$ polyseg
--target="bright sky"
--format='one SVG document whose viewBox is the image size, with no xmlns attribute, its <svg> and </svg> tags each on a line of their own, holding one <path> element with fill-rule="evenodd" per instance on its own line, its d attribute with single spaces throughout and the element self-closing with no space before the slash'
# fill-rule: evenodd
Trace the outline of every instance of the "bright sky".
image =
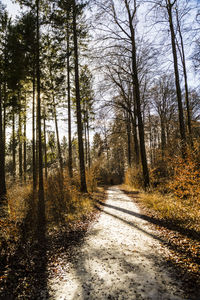
<svg viewBox="0 0 200 300">
<path fill-rule="evenodd" d="M 14 17 L 16 15 L 20 8 L 18 4 L 14 4 L 13 1 L 9 0 L 1 0 L 2 3 L 6 6 L 9 13 Z"/>
</svg>

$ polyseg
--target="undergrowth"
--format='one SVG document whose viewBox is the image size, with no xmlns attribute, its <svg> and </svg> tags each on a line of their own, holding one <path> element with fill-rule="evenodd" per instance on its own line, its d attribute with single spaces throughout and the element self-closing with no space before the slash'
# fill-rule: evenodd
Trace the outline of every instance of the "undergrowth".
<svg viewBox="0 0 200 300">
<path fill-rule="evenodd" d="M 163 218 L 179 224 L 184 228 L 193 230 L 200 233 L 200 202 L 193 202 L 189 199 L 182 201 L 182 198 L 175 198 L 172 194 L 164 195 L 160 193 L 156 192 L 152 192 L 150 193 L 141 193 L 141 201 L 149 208 L 159 213 L 162 219 Z"/>
<path fill-rule="evenodd" d="M 190 229 L 200 233 L 200 160 L 199 143 L 195 143 L 192 151 L 188 150 L 186 157 L 184 159 L 179 156 L 170 157 L 166 157 L 164 161 L 160 160 L 154 168 L 150 172 L 150 178 L 151 186 L 147 192 L 143 192 L 142 189 L 143 188 L 142 171 L 133 167 L 128 169 L 125 176 L 125 184 L 131 189 L 140 189 L 142 193 L 140 199 L 146 206 L 159 214 L 161 218 L 177 223 L 186 229 Z"/>
<path fill-rule="evenodd" d="M 67 172 L 64 172 L 62 176 L 58 171 L 58 173 L 50 176 L 47 181 L 45 185 L 46 203 L 46 216 L 48 224 L 58 226 L 63 223 L 73 222 L 82 218 L 83 218 L 93 210 L 93 199 L 90 194 L 95 191 L 97 187 L 97 185 L 92 173 L 87 172 L 87 179 L 88 193 L 80 193 L 80 187 L 79 178 L 78 174 L 74 174 L 72 180 L 69 176 Z"/>
<path fill-rule="evenodd" d="M 80 221 L 87 217 L 94 209 L 94 202 L 92 194 L 97 188 L 97 183 L 93 172 L 87 172 L 87 177 L 88 193 L 84 194 L 80 192 L 80 183 L 78 174 L 74 174 L 73 178 L 71 179 L 66 171 L 64 171 L 62 176 L 59 172 L 57 172 L 49 176 L 47 181 L 44 181 L 45 199 L 45 211 L 47 228 L 50 229 L 55 228 L 59 229 L 63 224 L 67 226 L 72 223 Z M 8 209 L 8 215 L 5 217 L 0 219 L 0 248 L 1 260 L 5 259 L 5 256 L 14 251 L 15 246 L 22 241 L 23 230 L 28 232 L 33 233 L 36 228 L 37 218 L 37 193 L 33 194 L 32 183 L 28 183 L 25 185 L 21 185 L 17 183 L 11 186 L 7 193 Z"/>
</svg>

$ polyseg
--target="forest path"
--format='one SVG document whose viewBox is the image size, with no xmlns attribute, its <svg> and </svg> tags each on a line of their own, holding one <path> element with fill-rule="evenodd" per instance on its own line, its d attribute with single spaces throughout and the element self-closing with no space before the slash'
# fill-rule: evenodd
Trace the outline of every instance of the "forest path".
<svg viewBox="0 0 200 300">
<path fill-rule="evenodd" d="M 77 249 L 73 259 L 70 262 L 61 258 L 60 261 L 60 276 L 54 277 L 49 280 L 50 299 L 77 300 L 119 299 L 138 300 L 142 299 L 163 300 L 172 300 L 185 299 L 179 283 L 170 276 L 170 270 L 164 265 L 163 252 L 168 250 L 162 246 L 156 234 L 146 221 L 141 218 L 139 209 L 134 202 L 116 186 L 108 189 L 108 195 L 106 203 L 101 203 L 102 211 L 98 221 L 92 225 L 87 234 L 82 247 Z M 139 196 L 136 193 L 135 197 Z"/>
</svg>

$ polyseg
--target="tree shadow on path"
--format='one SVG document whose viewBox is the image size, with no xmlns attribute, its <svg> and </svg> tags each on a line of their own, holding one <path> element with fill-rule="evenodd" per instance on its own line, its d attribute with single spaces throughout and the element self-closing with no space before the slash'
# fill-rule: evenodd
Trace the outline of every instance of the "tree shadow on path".
<svg viewBox="0 0 200 300">
<path fill-rule="evenodd" d="M 200 238 L 199 233 L 194 231 L 195 230 L 186 229 L 177 224 L 173 223 L 173 220 L 169 220 L 167 221 L 152 217 L 132 211 L 119 207 L 98 201 L 100 202 L 97 202 L 103 206 L 116 210 L 120 211 L 133 216 L 149 222 L 150 223 L 164 227 L 168 229 L 177 231 L 182 234 L 186 236 L 195 240 L 200 241 Z"/>
</svg>

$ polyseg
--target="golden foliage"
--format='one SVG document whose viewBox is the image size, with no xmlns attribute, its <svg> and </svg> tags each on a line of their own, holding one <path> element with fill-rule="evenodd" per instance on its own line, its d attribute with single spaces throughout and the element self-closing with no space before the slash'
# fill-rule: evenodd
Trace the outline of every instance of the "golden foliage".
<svg viewBox="0 0 200 300">
<path fill-rule="evenodd" d="M 74 221 L 80 219 L 93 210 L 93 201 L 90 194 L 84 194 L 80 192 L 80 182 L 79 175 L 75 173 L 73 177 L 74 178 L 70 178 L 68 172 L 64 171 L 63 175 L 58 172 L 50 176 L 45 184 L 46 211 L 46 217 L 49 225 L 56 226 L 63 223 Z M 87 172 L 87 177 L 88 191 L 93 192 L 97 186 L 93 171 Z"/>
<path fill-rule="evenodd" d="M 92 198 L 90 193 L 86 194 L 80 193 L 80 184 L 79 175 L 75 173 L 72 179 L 69 176 L 67 171 L 64 171 L 63 175 L 57 171 L 50 175 L 44 185 L 45 193 L 45 206 L 46 220 L 49 227 L 58 226 L 65 223 L 74 222 L 83 218 L 92 211 L 94 207 Z M 8 201 L 9 216 L 0 220 L 0 245 L 1 247 L 3 242 L 5 244 L 4 248 L 8 246 L 9 241 L 14 242 L 18 241 L 20 238 L 20 227 L 24 220 L 30 223 L 30 226 L 34 226 L 29 219 L 34 219 L 33 213 L 35 217 L 35 223 L 37 220 L 36 216 L 37 210 L 37 197 L 34 197 L 32 189 L 32 184 L 23 185 L 15 184 L 8 191 L 7 199 Z M 87 177 L 88 191 L 93 193 L 96 189 L 97 183 L 95 176 L 95 169 L 90 169 L 92 170 L 87 172 Z"/>
<path fill-rule="evenodd" d="M 174 195 L 175 197 L 179 199 L 191 201 L 191 204 L 195 202 L 200 202 L 200 151 L 199 153 L 200 147 L 200 143 L 195 142 L 192 150 L 188 149 L 186 158 L 178 157 L 170 158 L 169 163 L 171 170 L 171 178 L 169 179 L 168 186 L 170 190 Z"/>
<path fill-rule="evenodd" d="M 129 168 L 128 168 L 125 174 L 125 178 L 124 183 L 129 186 L 138 189 L 143 188 L 143 177 L 141 168 L 135 168 L 131 167 Z"/>
<path fill-rule="evenodd" d="M 16 185 L 11 187 L 8 191 L 7 197 L 8 205 L 8 214 L 7 218 L 4 218 L 0 220 L 0 247 L 3 243 L 7 248 L 9 243 L 17 242 L 20 237 L 20 225 L 26 217 L 30 202 L 31 201 L 33 200 L 31 185 L 26 185 L 22 186 L 20 185 Z"/>
<path fill-rule="evenodd" d="M 180 224 L 184 228 L 191 229 L 200 232 L 200 202 L 196 202 L 192 203 L 190 199 L 183 202 L 181 198 L 174 198 L 173 194 L 164 195 L 157 192 L 150 193 L 143 193 L 140 198 L 143 203 L 149 208 L 159 213 L 162 218 L 170 220 Z"/>
<path fill-rule="evenodd" d="M 200 143 L 196 141 L 194 143 L 193 149 L 188 149 L 187 152 L 186 158 L 184 158 L 177 156 L 158 161 L 156 167 L 150 171 L 151 185 L 151 192 L 142 194 L 141 201 L 148 207 L 159 213 L 163 218 L 172 220 L 176 222 L 181 223 L 183 227 L 192 229 L 196 231 L 200 231 Z M 131 168 L 127 170 L 125 177 L 125 184 L 134 188 L 142 188 L 142 172 L 137 169 Z"/>
</svg>

